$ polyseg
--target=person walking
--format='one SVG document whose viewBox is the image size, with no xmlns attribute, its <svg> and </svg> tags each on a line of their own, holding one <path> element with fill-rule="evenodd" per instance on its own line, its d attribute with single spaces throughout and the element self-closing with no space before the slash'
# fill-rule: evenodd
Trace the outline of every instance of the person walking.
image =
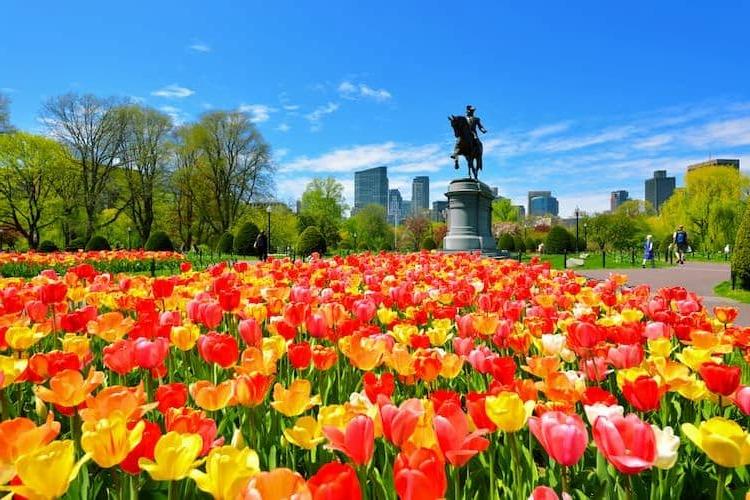
<svg viewBox="0 0 750 500">
<path fill-rule="evenodd" d="M 261 261 L 266 261 L 268 257 L 268 240 L 264 230 L 261 230 L 256 239 L 254 245 L 254 247 L 258 253 Z"/>
<path fill-rule="evenodd" d="M 679 225 L 677 229 L 673 235 L 673 243 L 675 246 L 678 263 L 684 265 L 685 263 L 685 254 L 688 250 L 689 246 L 688 241 L 688 237 L 687 233 L 684 229 L 684 225 Z"/>
<path fill-rule="evenodd" d="M 644 250 L 643 257 L 642 268 L 646 268 L 646 264 L 650 261 L 652 268 L 655 268 L 654 245 L 652 235 L 648 234 L 646 238 L 643 249 Z"/>
</svg>

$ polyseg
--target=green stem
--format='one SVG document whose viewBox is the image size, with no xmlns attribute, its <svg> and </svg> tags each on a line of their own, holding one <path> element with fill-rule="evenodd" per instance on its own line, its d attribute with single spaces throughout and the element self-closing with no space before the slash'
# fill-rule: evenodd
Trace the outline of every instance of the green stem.
<svg viewBox="0 0 750 500">
<path fill-rule="evenodd" d="M 564 466 L 561 466 L 561 473 L 562 491 L 565 495 L 565 493 L 569 494 L 570 492 L 569 477 L 568 475 L 569 471 L 568 467 Z"/>
<path fill-rule="evenodd" d="M 173 480 L 168 482 L 168 500 L 177 500 L 179 496 L 178 489 L 178 482 Z"/>
<path fill-rule="evenodd" d="M 521 498 L 526 498 L 523 490 L 524 484 L 523 478 L 521 478 L 522 464 L 521 464 L 518 450 L 515 433 L 508 433 L 506 435 L 509 441 L 512 459 L 513 480 L 519 493 Z"/>
<path fill-rule="evenodd" d="M 9 404 L 7 400 L 6 393 L 5 389 L 0 389 L 0 420 L 4 421 L 9 419 Z"/>
<path fill-rule="evenodd" d="M 490 445 L 488 449 L 489 453 L 489 459 L 490 495 L 490 500 L 496 500 L 497 496 L 497 492 L 496 488 L 495 479 L 494 456 L 495 452 L 494 445 L 494 439 L 492 439 Z"/>
<path fill-rule="evenodd" d="M 71 437 L 74 442 L 75 450 L 75 456 L 80 458 L 81 454 L 81 425 L 80 418 L 76 410 L 75 413 L 69 417 L 69 421 L 70 427 Z"/>
<path fill-rule="evenodd" d="M 452 482 L 453 482 L 454 496 L 454 500 L 459 500 L 460 496 L 460 478 L 459 474 L 460 472 L 458 468 L 454 466 L 450 466 Z"/>
<path fill-rule="evenodd" d="M 716 490 L 715 497 L 716 500 L 722 500 L 723 498 L 725 487 L 724 482 L 725 484 L 725 479 L 727 470 L 725 467 L 717 465 L 718 473 Z"/>
</svg>

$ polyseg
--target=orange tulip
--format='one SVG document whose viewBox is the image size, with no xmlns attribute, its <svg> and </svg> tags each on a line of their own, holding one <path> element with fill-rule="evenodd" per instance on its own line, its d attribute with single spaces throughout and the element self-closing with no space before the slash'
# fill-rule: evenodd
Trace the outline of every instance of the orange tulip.
<svg viewBox="0 0 750 500">
<path fill-rule="evenodd" d="M 45 423 L 37 427 L 32 420 L 21 417 L 0 422 L 0 484 L 4 484 L 11 480 L 16 474 L 15 465 L 16 460 L 23 454 L 31 453 L 51 442 L 58 434 L 60 430 L 60 424 L 54 421 L 50 412 Z"/>
<path fill-rule="evenodd" d="M 309 380 L 303 379 L 298 379 L 293 381 L 287 389 L 278 383 L 274 386 L 272 407 L 284 415 L 290 417 L 299 415 L 316 405 L 320 404 L 320 396 L 316 395 L 311 397 L 311 384 Z"/>
<path fill-rule="evenodd" d="M 147 412 L 156 407 L 158 403 L 147 404 L 147 399 L 142 383 L 137 386 L 132 388 L 118 385 L 108 387 L 102 390 L 95 396 L 89 395 L 86 399 L 86 408 L 82 408 L 79 412 L 83 421 L 96 421 L 101 419 L 105 419 L 117 412 L 118 412 L 128 421 L 138 420 Z"/>
<path fill-rule="evenodd" d="M 719 306 L 715 306 L 713 310 L 717 320 L 726 325 L 733 322 L 737 317 L 740 311 L 735 307 Z"/>
<path fill-rule="evenodd" d="M 311 500 L 312 498 L 310 491 L 303 477 L 298 473 L 286 468 L 277 468 L 268 472 L 262 472 L 254 476 L 249 482 L 246 488 L 239 497 L 243 500 Z"/>
<path fill-rule="evenodd" d="M 249 407 L 254 407 L 263 403 L 267 395 L 274 378 L 272 375 L 265 375 L 261 373 L 255 373 L 251 375 L 240 375 L 235 378 L 235 398 L 238 404 Z"/>
<path fill-rule="evenodd" d="M 215 385 L 208 381 L 204 380 L 200 380 L 189 385 L 189 389 L 190 395 L 199 407 L 207 411 L 214 411 L 222 409 L 231 404 L 234 393 L 234 380 L 228 380 Z"/>
<path fill-rule="evenodd" d="M 482 335 L 486 336 L 490 336 L 496 333 L 499 322 L 497 315 L 493 313 L 487 314 L 479 314 L 477 313 L 472 315 L 472 325 L 475 330 Z"/>
<path fill-rule="evenodd" d="M 112 343 L 124 337 L 132 328 L 134 321 L 132 318 L 126 318 L 120 311 L 114 311 L 102 314 L 97 317 L 96 321 L 90 321 L 87 325 L 87 330 L 89 334 L 98 336 L 109 343 Z"/>
<path fill-rule="evenodd" d="M 41 386 L 34 387 L 36 394 L 42 401 L 60 406 L 60 407 L 69 408 L 75 407 L 81 404 L 91 392 L 104 382 L 104 373 L 94 370 L 90 370 L 85 380 L 82 374 L 78 371 L 66 369 L 53 376 L 49 381 L 49 388 Z"/>
</svg>

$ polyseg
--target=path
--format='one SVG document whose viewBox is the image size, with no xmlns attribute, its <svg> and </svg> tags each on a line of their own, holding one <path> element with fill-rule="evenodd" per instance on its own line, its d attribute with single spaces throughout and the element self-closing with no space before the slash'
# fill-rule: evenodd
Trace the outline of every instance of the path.
<svg viewBox="0 0 750 500">
<path fill-rule="evenodd" d="M 580 270 L 579 273 L 595 279 L 605 279 L 612 273 L 619 273 L 628 275 L 630 284 L 649 284 L 654 291 L 662 287 L 681 286 L 696 293 L 702 297 L 705 307 L 710 311 L 716 305 L 731 305 L 736 307 L 741 311 L 737 322 L 742 325 L 750 325 L 750 304 L 740 303 L 727 298 L 715 296 L 712 288 L 719 283 L 730 279 L 730 269 L 728 264 L 699 262 L 687 262 L 684 266 L 652 269 L 644 269 L 640 268 L 619 270 L 614 269 Z"/>
</svg>

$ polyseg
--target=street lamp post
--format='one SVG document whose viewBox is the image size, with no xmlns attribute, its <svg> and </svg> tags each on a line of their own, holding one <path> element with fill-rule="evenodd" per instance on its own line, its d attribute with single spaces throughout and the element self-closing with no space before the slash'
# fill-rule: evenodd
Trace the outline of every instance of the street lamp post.
<svg viewBox="0 0 750 500">
<path fill-rule="evenodd" d="M 578 211 L 578 207 L 576 207 L 576 253 L 578 253 L 578 217 L 580 214 L 581 213 L 579 209 Z"/>
<path fill-rule="evenodd" d="M 267 218 L 267 241 L 268 253 L 270 253 L 271 245 L 271 213 L 272 209 L 271 205 L 266 206 Z"/>
</svg>

